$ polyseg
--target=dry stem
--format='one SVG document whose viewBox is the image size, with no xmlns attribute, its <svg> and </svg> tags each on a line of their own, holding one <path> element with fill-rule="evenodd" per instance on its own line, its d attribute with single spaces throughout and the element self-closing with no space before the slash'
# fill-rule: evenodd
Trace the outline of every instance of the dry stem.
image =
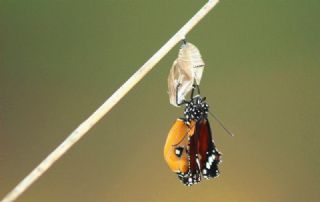
<svg viewBox="0 0 320 202">
<path fill-rule="evenodd" d="M 62 156 L 81 138 L 106 114 L 140 81 L 173 47 L 180 41 L 185 38 L 186 34 L 214 7 L 218 2 L 218 0 L 210 0 L 177 32 L 167 43 L 165 43 L 162 47 L 142 66 L 108 99 L 90 116 L 82 123 L 52 152 L 30 173 L 10 192 L 3 198 L 2 202 L 10 202 L 16 199 L 28 188 L 44 173 Z"/>
</svg>

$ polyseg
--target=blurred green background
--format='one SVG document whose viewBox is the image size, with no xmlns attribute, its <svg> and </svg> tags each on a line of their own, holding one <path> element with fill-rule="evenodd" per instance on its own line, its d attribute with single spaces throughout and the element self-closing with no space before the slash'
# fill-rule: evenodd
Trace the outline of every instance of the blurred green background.
<svg viewBox="0 0 320 202">
<path fill-rule="evenodd" d="M 219 149 L 223 154 L 223 162 L 220 167 L 221 175 L 217 179 L 203 182 L 190 188 L 183 186 L 164 162 L 162 152 L 167 134 L 174 120 L 182 114 L 182 109 L 169 106 L 166 81 L 171 64 L 177 56 L 178 46 L 173 49 L 111 112 L 27 191 L 17 200 L 26 202 L 113 201 L 145 201 L 162 202 L 167 201 L 272 202 L 319 202 L 320 176 L 320 105 L 320 0 L 280 0 L 258 1 L 250 0 L 236 1 L 224 0 L 187 36 L 188 40 L 198 46 L 207 65 L 201 85 L 202 94 L 207 97 L 212 109 L 237 136 L 230 138 L 214 120 L 210 119 L 215 131 L 214 137 Z M 0 199 L 10 190 L 109 96 L 177 31 L 206 1 L 164 0 L 160 1 L 140 0 L 132 1 L 126 0 L 70 1 L 56 0 L 48 1 L 32 0 L 26 1 L 0 0 Z"/>
</svg>

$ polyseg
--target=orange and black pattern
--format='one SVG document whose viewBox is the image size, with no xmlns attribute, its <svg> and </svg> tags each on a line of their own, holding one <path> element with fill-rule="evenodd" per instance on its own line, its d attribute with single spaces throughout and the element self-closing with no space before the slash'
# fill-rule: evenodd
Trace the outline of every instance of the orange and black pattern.
<svg viewBox="0 0 320 202">
<path fill-rule="evenodd" d="M 207 118 L 208 109 L 209 107 L 204 98 L 197 96 L 186 102 L 184 114 L 184 118 L 177 119 L 168 134 L 164 149 L 164 156 L 167 163 L 171 170 L 176 173 L 183 184 L 190 186 L 199 182 L 200 182 L 202 177 L 206 179 L 214 178 L 219 175 L 218 164 L 220 163 L 221 155 L 216 148 L 212 137 L 212 133 L 209 122 Z"/>
</svg>

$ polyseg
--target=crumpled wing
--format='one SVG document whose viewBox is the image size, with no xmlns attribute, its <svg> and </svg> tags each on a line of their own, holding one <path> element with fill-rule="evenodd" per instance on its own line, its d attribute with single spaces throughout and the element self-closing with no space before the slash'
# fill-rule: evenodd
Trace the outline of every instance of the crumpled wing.
<svg viewBox="0 0 320 202">
<path fill-rule="evenodd" d="M 199 50 L 194 45 L 190 43 L 186 43 L 181 46 L 178 57 L 174 62 L 170 70 L 168 78 L 168 89 L 170 104 L 177 106 L 182 103 L 185 99 L 186 95 L 192 90 L 192 86 L 195 81 L 197 85 L 199 85 L 202 77 L 203 70 L 205 65 L 201 57 Z"/>
<path fill-rule="evenodd" d="M 187 173 L 189 169 L 188 156 L 187 152 L 188 136 L 188 128 L 187 126 L 182 119 L 177 119 L 170 130 L 168 134 L 164 148 L 164 156 L 165 160 L 169 167 L 172 171 L 178 174 L 183 173 Z M 177 151 L 179 152 L 177 155 Z"/>
<path fill-rule="evenodd" d="M 208 179 L 216 177 L 219 175 L 219 170 L 218 166 L 221 160 L 221 154 L 217 149 L 212 138 L 212 133 L 209 122 L 207 118 L 205 118 L 197 122 L 196 133 L 199 137 L 198 136 L 199 145 L 200 165 L 200 167 L 202 174 L 205 179 Z"/>
</svg>

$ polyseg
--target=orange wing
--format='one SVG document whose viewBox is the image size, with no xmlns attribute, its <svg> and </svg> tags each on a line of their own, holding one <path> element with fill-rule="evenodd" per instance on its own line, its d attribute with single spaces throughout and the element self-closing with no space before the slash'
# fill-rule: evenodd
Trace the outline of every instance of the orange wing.
<svg viewBox="0 0 320 202">
<path fill-rule="evenodd" d="M 188 136 L 192 136 L 194 132 L 194 126 L 195 124 L 193 123 L 189 126 L 188 127 L 182 119 L 177 119 L 170 130 L 168 134 L 164 148 L 164 156 L 165 160 L 172 171 L 178 173 L 187 173 L 189 169 L 188 154 L 187 155 L 188 145 Z"/>
</svg>

